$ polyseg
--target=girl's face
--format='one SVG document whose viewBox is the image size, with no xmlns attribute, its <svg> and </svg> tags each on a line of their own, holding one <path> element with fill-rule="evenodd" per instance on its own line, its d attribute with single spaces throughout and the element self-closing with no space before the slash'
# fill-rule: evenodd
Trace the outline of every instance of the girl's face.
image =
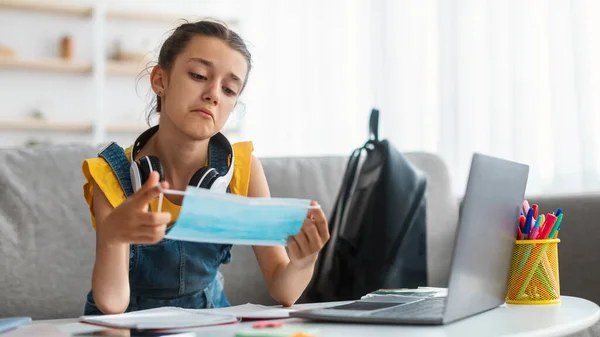
<svg viewBox="0 0 600 337">
<path fill-rule="evenodd" d="M 161 70 L 153 74 L 152 84 L 155 92 L 162 91 L 161 123 L 165 117 L 180 130 L 192 139 L 199 140 L 209 138 L 223 128 L 236 103 L 246 77 L 248 64 L 241 53 L 233 49 L 220 39 L 212 37 L 196 36 L 189 41 L 186 47 L 177 57 L 168 74 Z M 162 85 L 162 89 L 157 84 Z"/>
</svg>

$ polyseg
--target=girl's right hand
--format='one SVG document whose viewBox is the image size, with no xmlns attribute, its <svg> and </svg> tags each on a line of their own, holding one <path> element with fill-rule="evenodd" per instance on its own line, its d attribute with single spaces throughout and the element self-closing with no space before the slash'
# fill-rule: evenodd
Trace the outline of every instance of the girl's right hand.
<svg viewBox="0 0 600 337">
<path fill-rule="evenodd" d="M 141 244 L 151 244 L 156 243 L 163 239 L 166 231 L 166 226 L 171 220 L 171 214 L 168 212 L 150 212 L 148 208 L 151 201 L 160 195 L 160 189 L 158 188 L 159 178 L 159 174 L 153 171 L 144 185 L 140 189 L 111 211 L 106 217 L 103 222 L 103 237 L 110 242 L 118 243 Z M 164 190 L 168 188 L 168 182 L 162 182 L 161 185 Z"/>
</svg>

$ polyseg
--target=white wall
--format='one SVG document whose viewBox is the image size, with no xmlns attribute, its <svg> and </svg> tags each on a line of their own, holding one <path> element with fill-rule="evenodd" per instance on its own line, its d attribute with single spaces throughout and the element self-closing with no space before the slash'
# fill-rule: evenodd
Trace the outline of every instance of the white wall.
<svg viewBox="0 0 600 337">
<path fill-rule="evenodd" d="M 49 121 L 89 121 L 94 118 L 94 88 L 92 75 L 0 69 L 0 118 L 16 118 L 25 117 L 38 107 Z M 74 38 L 74 61 L 93 62 L 93 26 L 91 17 L 82 18 L 45 13 L 39 13 L 8 10 L 0 10 L 0 44 L 16 51 L 19 57 L 33 59 L 58 57 L 60 38 L 66 33 Z M 110 76 L 106 78 L 103 119 L 108 123 L 121 122 L 145 124 L 145 115 L 150 107 L 150 91 L 147 74 L 136 81 L 136 76 Z M 208 16 L 224 20 L 239 19 L 240 6 L 231 1 L 204 0 L 200 1 L 172 0 L 166 1 L 130 1 L 104 0 L 107 9 L 122 9 L 136 11 L 181 14 L 196 17 Z M 107 54 L 112 50 L 113 41 L 120 40 L 124 50 L 148 50 L 154 62 L 160 45 L 174 25 L 159 22 L 127 21 L 112 19 L 106 22 L 105 38 Z M 0 146 L 17 146 L 31 139 L 56 143 L 91 140 L 91 134 L 61 134 L 57 132 L 12 132 L 0 129 Z M 132 134 L 109 134 L 108 138 L 127 144 L 136 137 Z M 81 0 L 77 1 L 59 0 L 45 0 L 40 2 L 93 4 L 103 0 Z"/>
</svg>

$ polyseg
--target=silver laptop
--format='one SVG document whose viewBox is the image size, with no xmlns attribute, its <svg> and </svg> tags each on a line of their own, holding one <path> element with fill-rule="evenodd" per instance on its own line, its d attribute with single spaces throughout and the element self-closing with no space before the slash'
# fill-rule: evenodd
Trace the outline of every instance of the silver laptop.
<svg viewBox="0 0 600 337">
<path fill-rule="evenodd" d="M 518 218 L 528 179 L 529 166 L 477 153 L 473 155 L 466 191 L 461 209 L 454 246 L 448 285 L 446 296 L 411 299 L 395 296 L 372 297 L 362 299 L 346 304 L 323 308 L 292 312 L 290 316 L 294 317 L 333 322 L 409 324 L 439 325 L 445 324 L 477 314 L 497 307 L 505 302 L 510 264 L 517 231 Z"/>
</svg>

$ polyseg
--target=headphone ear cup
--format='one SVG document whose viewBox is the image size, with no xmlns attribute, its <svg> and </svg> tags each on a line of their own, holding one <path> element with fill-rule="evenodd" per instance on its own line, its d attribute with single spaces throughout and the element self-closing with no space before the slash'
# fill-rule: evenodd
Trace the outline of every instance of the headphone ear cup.
<svg viewBox="0 0 600 337">
<path fill-rule="evenodd" d="M 203 182 L 202 181 L 201 187 L 208 189 L 212 189 L 213 186 L 215 181 L 220 177 L 219 173 L 216 170 L 212 169 L 211 170 L 207 175 Z"/>
<path fill-rule="evenodd" d="M 139 168 L 141 181 L 141 185 L 145 184 L 148 179 L 151 172 L 156 170 L 159 174 L 159 181 L 164 181 L 165 179 L 164 169 L 163 169 L 159 159 L 155 156 L 145 156 L 141 158 L 140 157 Z"/>
<path fill-rule="evenodd" d="M 130 177 L 133 189 L 134 193 L 135 192 L 141 188 L 142 184 L 140 165 L 136 162 L 134 160 L 131 164 L 130 169 Z"/>
<path fill-rule="evenodd" d="M 152 165 L 153 170 L 158 172 L 159 174 L 159 181 L 162 182 L 166 180 L 164 169 L 158 157 L 156 156 L 148 156 L 149 159 Z"/>
<path fill-rule="evenodd" d="M 213 168 L 207 167 L 203 167 L 194 174 L 190 180 L 189 185 L 196 187 L 209 189 L 213 182 L 218 176 L 218 172 Z"/>
</svg>

